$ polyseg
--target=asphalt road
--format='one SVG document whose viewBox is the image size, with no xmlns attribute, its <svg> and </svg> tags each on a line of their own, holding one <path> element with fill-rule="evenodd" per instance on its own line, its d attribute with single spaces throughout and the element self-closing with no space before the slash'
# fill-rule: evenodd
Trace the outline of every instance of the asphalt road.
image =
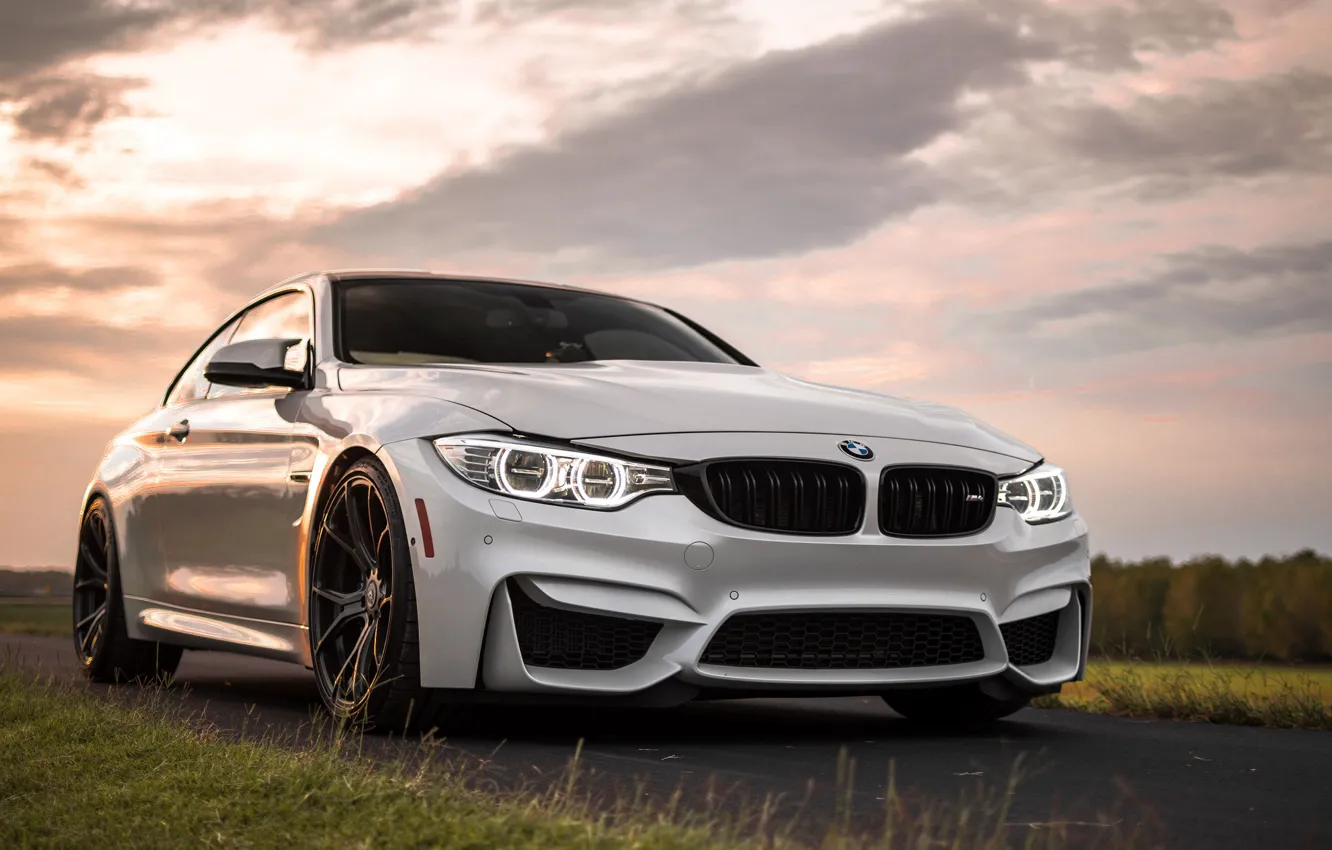
<svg viewBox="0 0 1332 850">
<path fill-rule="evenodd" d="M 851 815 L 856 823 L 872 829 L 882 810 L 890 762 L 899 788 L 917 799 L 957 800 L 959 793 L 1003 789 L 1017 763 L 1023 772 L 1005 822 L 1021 832 L 1055 821 L 1068 823 L 1079 842 L 1093 843 L 1108 830 L 1130 832 L 1141 825 L 1160 845 L 1177 848 L 1258 847 L 1332 847 L 1332 734 L 1090 716 L 1061 711 L 1027 709 L 985 733 L 953 735 L 922 731 L 895 717 L 878 699 L 843 698 L 696 703 L 672 710 L 489 708 L 448 731 L 447 747 L 484 763 L 485 774 L 501 787 L 543 782 L 562 773 L 581 738 L 583 766 L 593 785 L 623 793 L 668 794 L 678 786 L 700 805 L 737 806 L 775 794 L 798 811 L 805 830 L 814 836 L 836 815 L 839 759 L 843 748 L 855 763 Z M 294 733 L 319 714 L 312 674 L 297 666 L 212 652 L 186 652 L 174 688 L 185 708 L 226 729 L 249 735 Z M 64 639 L 0 635 L 0 663 L 74 676 L 72 649 Z M 385 760 L 418 756 L 419 744 L 370 735 L 364 744 L 367 754 Z"/>
</svg>

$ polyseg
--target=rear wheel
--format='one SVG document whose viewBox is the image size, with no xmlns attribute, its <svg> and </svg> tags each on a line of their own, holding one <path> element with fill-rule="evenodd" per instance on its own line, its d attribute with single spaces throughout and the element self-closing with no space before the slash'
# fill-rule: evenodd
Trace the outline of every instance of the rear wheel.
<svg viewBox="0 0 1332 850">
<path fill-rule="evenodd" d="M 401 508 L 387 473 L 377 460 L 369 458 L 355 463 L 336 484 L 320 519 L 312 554 L 309 593 L 309 631 L 314 670 L 321 698 L 332 715 L 375 730 L 397 731 L 427 727 L 440 711 L 429 690 L 420 687 L 418 620 L 411 571 L 410 550 Z"/>
<path fill-rule="evenodd" d="M 89 505 L 80 527 L 78 552 L 75 565 L 72 607 L 75 650 L 81 669 L 90 680 L 100 682 L 165 680 L 174 674 L 182 653 L 181 647 L 129 638 L 127 631 L 114 531 L 109 506 L 105 499 L 98 497 Z"/>
<path fill-rule="evenodd" d="M 921 724 L 955 727 L 975 726 L 988 724 L 1015 713 L 1028 705 L 1030 697 L 998 699 L 983 692 L 976 684 L 934 688 L 910 689 L 883 695 L 884 700 L 892 710 L 909 720 Z"/>
</svg>

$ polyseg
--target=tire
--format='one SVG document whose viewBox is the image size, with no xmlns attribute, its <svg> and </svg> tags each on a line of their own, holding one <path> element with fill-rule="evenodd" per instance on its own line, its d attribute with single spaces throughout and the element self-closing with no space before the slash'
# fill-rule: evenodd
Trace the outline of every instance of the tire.
<svg viewBox="0 0 1332 850">
<path fill-rule="evenodd" d="M 182 648 L 154 641 L 137 640 L 128 637 L 114 528 L 109 505 L 103 497 L 97 497 L 89 505 L 80 524 L 78 552 L 75 563 L 73 601 L 73 634 L 76 654 L 81 670 L 88 679 L 95 682 L 165 682 L 173 676 L 181 658 Z"/>
<path fill-rule="evenodd" d="M 883 695 L 884 700 L 892 710 L 910 721 L 923 725 L 962 728 L 987 725 L 1015 713 L 1030 704 L 1030 697 L 1017 697 L 1009 699 L 998 699 L 984 693 L 976 684 L 918 689 L 908 689 Z"/>
<path fill-rule="evenodd" d="M 426 730 L 440 717 L 443 707 L 438 694 L 421 687 L 418 617 L 412 575 L 409 544 L 401 506 L 387 472 L 378 460 L 369 457 L 354 464 L 337 482 L 321 513 L 312 551 L 308 597 L 310 651 L 322 703 L 334 717 L 369 730 L 395 732 Z"/>
</svg>

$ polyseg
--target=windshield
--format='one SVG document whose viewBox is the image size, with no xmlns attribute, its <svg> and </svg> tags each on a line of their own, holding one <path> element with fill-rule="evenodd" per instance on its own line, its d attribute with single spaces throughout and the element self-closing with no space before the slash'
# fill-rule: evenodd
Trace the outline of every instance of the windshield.
<svg viewBox="0 0 1332 850">
<path fill-rule="evenodd" d="M 340 327 L 339 356 L 348 362 L 372 364 L 478 363 L 488 364 L 561 363 L 601 360 L 688 361 L 718 363 L 750 363 L 724 343 L 661 308 L 606 295 L 522 284 L 432 279 L 347 280 L 338 284 Z"/>
</svg>

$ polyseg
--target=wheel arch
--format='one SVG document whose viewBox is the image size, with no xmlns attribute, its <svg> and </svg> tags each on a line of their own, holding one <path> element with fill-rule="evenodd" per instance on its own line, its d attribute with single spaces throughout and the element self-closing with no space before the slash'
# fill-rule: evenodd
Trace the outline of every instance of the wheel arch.
<svg viewBox="0 0 1332 850">
<path fill-rule="evenodd" d="M 299 591 L 301 595 L 301 625 L 309 627 L 309 600 L 312 560 L 319 522 L 336 486 L 348 469 L 361 460 L 375 457 L 377 452 L 361 443 L 344 446 L 326 465 L 318 479 L 314 496 L 308 508 L 308 519 L 306 523 L 306 532 L 302 541 Z"/>
</svg>

